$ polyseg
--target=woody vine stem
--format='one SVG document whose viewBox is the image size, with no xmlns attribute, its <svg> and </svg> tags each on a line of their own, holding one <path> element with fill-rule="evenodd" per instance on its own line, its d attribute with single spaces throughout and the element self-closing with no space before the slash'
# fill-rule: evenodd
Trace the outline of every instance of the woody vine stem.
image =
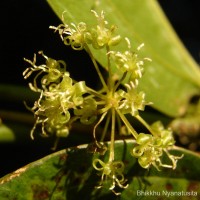
<svg viewBox="0 0 200 200">
<path fill-rule="evenodd" d="M 137 158 L 140 165 L 144 168 L 148 168 L 152 165 L 159 170 L 161 167 L 165 167 L 175 169 L 177 160 L 181 158 L 170 154 L 169 150 L 175 143 L 171 129 L 165 129 L 160 121 L 154 123 L 150 125 L 141 117 L 139 111 L 143 111 L 146 105 L 152 104 L 145 101 L 145 93 L 138 90 L 138 86 L 143 74 L 145 62 L 151 62 L 151 58 L 140 58 L 139 51 L 145 44 L 141 44 L 135 51 L 131 50 L 131 45 L 128 38 L 121 38 L 121 36 L 116 34 L 116 25 L 111 25 L 105 20 L 104 11 L 98 14 L 94 11 L 92 11 L 97 20 L 97 24 L 93 26 L 88 26 L 84 21 L 76 25 L 74 23 L 68 24 L 62 24 L 57 27 L 51 26 L 50 28 L 58 32 L 65 45 L 69 45 L 75 50 L 86 50 L 90 57 L 98 75 L 103 88 L 97 92 L 94 88 L 87 87 L 85 81 L 77 82 L 70 77 L 70 73 L 67 71 L 65 62 L 61 60 L 55 60 L 44 55 L 42 51 L 38 53 L 46 60 L 46 64 L 36 65 L 36 53 L 33 60 L 24 59 L 32 66 L 25 70 L 23 74 L 25 79 L 35 73 L 33 83 L 29 83 L 30 88 L 35 92 L 40 93 L 40 97 L 31 109 L 34 114 L 36 121 L 31 132 L 32 140 L 34 137 L 34 132 L 37 126 L 41 124 L 42 130 L 42 134 L 46 136 L 54 134 L 58 137 L 67 137 L 74 122 L 78 120 L 84 125 L 94 124 L 93 135 L 96 147 L 103 150 L 104 153 L 107 149 L 104 144 L 105 135 L 110 133 L 109 159 L 106 162 L 96 157 L 93 161 L 93 168 L 101 173 L 101 178 L 98 188 L 102 187 L 105 181 L 109 181 L 111 190 L 117 194 L 116 187 L 124 188 L 128 187 L 124 174 L 124 163 L 120 160 L 115 160 L 115 156 L 114 147 L 116 134 L 121 134 L 132 135 L 136 143 L 132 150 L 132 156 Z M 99 67 L 91 51 L 92 47 L 97 50 L 105 49 L 107 60 L 107 79 L 103 76 Z M 138 133 L 126 117 L 128 114 L 140 121 L 146 127 L 147 133 Z M 127 50 L 123 52 L 111 50 L 113 46 L 117 46 L 122 42 L 127 42 Z M 96 128 L 105 120 L 104 130 L 99 140 L 96 135 Z M 161 158 L 163 154 L 166 154 L 171 162 L 171 164 L 167 164 L 163 163 Z"/>
</svg>

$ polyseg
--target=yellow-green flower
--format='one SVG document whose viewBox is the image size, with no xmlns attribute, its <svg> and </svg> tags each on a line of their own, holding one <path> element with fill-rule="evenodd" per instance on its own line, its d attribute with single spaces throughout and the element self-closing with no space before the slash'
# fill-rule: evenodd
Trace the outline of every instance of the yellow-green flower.
<svg viewBox="0 0 200 200">
<path fill-rule="evenodd" d="M 121 97 L 121 101 L 120 101 L 118 109 L 124 114 L 128 114 L 129 113 L 133 116 L 135 116 L 139 114 L 138 112 L 139 110 L 143 111 L 146 105 L 148 105 L 145 100 L 145 93 L 141 91 L 139 93 L 137 90 L 137 83 L 130 82 L 130 84 L 125 84 L 126 88 L 127 88 L 127 92 L 122 92 L 120 93 Z"/>
<path fill-rule="evenodd" d="M 117 186 L 121 188 L 125 188 L 128 187 L 128 184 L 124 184 L 126 183 L 126 181 L 123 174 L 124 170 L 124 163 L 121 161 L 110 161 L 106 163 L 99 159 L 95 159 L 93 162 L 93 166 L 97 171 L 101 171 L 102 175 L 101 176 L 101 180 L 99 188 L 100 187 L 101 187 L 104 181 L 111 181 L 111 185 L 109 189 L 112 190 L 114 190 L 115 186 Z"/>
<path fill-rule="evenodd" d="M 182 156 L 174 156 L 169 153 L 169 149 L 172 148 L 175 142 L 172 133 L 169 129 L 164 129 L 164 128 L 161 122 L 156 122 L 151 126 L 153 134 L 154 135 L 148 134 L 140 133 L 137 138 L 136 141 L 137 145 L 134 147 L 132 152 L 133 156 L 138 158 L 138 161 L 140 165 L 144 168 L 148 168 L 152 165 L 158 169 L 159 171 L 159 167 L 163 167 L 175 169 L 176 168 L 176 164 L 178 159 L 182 158 Z M 171 164 L 164 164 L 163 165 L 161 156 L 162 157 L 163 153 L 165 153 L 171 161 Z"/>
</svg>

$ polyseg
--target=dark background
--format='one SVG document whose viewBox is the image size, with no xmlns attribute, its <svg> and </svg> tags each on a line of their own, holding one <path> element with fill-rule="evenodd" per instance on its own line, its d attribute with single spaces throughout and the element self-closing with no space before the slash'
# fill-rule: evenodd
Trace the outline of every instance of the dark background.
<svg viewBox="0 0 200 200">
<path fill-rule="evenodd" d="M 58 59 L 64 59 L 72 66 L 79 63 L 89 62 L 89 58 L 84 51 L 77 52 L 75 56 L 71 52 L 70 48 L 66 48 L 61 41 L 58 36 L 54 34 L 52 30 L 49 30 L 49 25 L 58 25 L 60 21 L 45 1 L 41 0 L 22 0 L 18 1 L 14 0 L 1 1 L 0 12 L 1 21 L 0 36 L 0 83 L 17 84 L 26 85 L 27 83 L 23 78 L 21 74 L 27 66 L 23 60 L 24 57 L 32 59 L 34 53 L 41 49 L 49 56 Z M 165 12 L 175 29 L 177 33 L 187 48 L 198 63 L 200 62 L 200 58 L 199 54 L 200 50 L 200 31 L 199 27 L 200 15 L 200 3 L 196 0 L 159 0 Z M 22 144 L 15 146 L 7 144 L 0 144 L 0 177 L 3 175 L 16 169 L 51 152 L 48 147 L 38 147 L 38 143 L 30 140 L 28 133 L 27 134 L 27 144 Z M 86 71 L 85 68 L 83 70 L 79 69 L 79 73 L 75 74 L 79 80 L 79 75 L 87 77 L 88 74 L 92 73 L 89 67 Z M 14 105 L 16 110 L 24 106 L 21 102 L 21 105 Z M 0 110 L 4 109 L 4 105 L 1 101 Z M 92 76 L 92 77 L 91 83 L 97 78 Z M 71 55 L 68 57 L 65 55 Z M 79 59 L 77 61 L 77 55 Z"/>
</svg>

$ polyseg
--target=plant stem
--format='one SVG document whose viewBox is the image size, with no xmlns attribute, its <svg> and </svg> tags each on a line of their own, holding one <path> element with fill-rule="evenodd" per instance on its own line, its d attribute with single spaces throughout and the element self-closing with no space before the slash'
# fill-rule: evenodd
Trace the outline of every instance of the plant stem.
<svg viewBox="0 0 200 200">
<path fill-rule="evenodd" d="M 138 134 L 132 126 L 124 115 L 125 114 L 123 114 L 118 110 L 116 110 L 121 119 L 124 123 L 135 139 L 137 139 L 138 135 Z"/>
<path fill-rule="evenodd" d="M 112 108 L 111 113 L 111 118 L 112 116 L 111 123 L 111 138 L 110 149 L 109 162 L 115 161 L 114 160 L 114 148 L 115 134 L 115 110 L 116 109 Z"/>
<path fill-rule="evenodd" d="M 87 89 L 90 94 L 96 96 L 94 97 L 98 97 L 102 99 L 105 99 L 105 96 L 98 91 L 96 91 L 89 87 L 87 87 Z M 87 97 L 86 96 L 86 98 L 87 98 Z"/>
<path fill-rule="evenodd" d="M 108 91 L 108 88 L 106 83 L 104 79 L 102 74 L 101 73 L 97 63 L 94 57 L 93 56 L 93 55 L 90 50 L 88 46 L 86 44 L 85 49 L 86 51 L 89 55 L 93 63 L 99 77 L 102 84 L 106 91 Z"/>
<path fill-rule="evenodd" d="M 108 87 L 111 92 L 113 90 L 112 77 L 111 65 L 110 61 L 110 57 L 109 50 L 110 52 L 109 46 L 106 46 L 107 56 L 107 61 L 108 75 Z"/>
<path fill-rule="evenodd" d="M 108 112 L 104 112 L 101 116 L 99 120 L 96 124 L 93 129 L 93 136 L 96 143 L 98 147 L 101 147 L 98 142 L 96 138 L 96 129 L 98 125 L 102 122 L 105 117 L 107 113 Z"/>
<path fill-rule="evenodd" d="M 103 142 L 103 141 L 108 130 L 108 126 L 110 122 L 111 114 L 109 111 L 108 116 L 109 117 L 107 117 L 105 125 L 103 131 L 100 141 Z"/>
<path fill-rule="evenodd" d="M 118 114 L 117 116 L 116 114 L 116 117 L 118 129 L 119 135 L 121 133 L 121 129 L 122 125 L 121 119 Z"/>
<path fill-rule="evenodd" d="M 147 129 L 152 135 L 155 135 L 154 132 L 150 126 L 141 116 L 137 115 L 138 116 L 135 116 Z"/>
<path fill-rule="evenodd" d="M 127 70 L 125 73 L 124 72 L 121 78 L 116 84 L 114 87 L 113 91 L 115 92 L 119 86 L 125 78 L 127 74 Z"/>
</svg>

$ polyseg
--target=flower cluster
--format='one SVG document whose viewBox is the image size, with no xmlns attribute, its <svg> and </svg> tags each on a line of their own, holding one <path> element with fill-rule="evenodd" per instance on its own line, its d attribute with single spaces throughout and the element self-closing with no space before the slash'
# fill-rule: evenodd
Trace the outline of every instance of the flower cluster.
<svg viewBox="0 0 200 200">
<path fill-rule="evenodd" d="M 109 46 L 113 46 L 118 44 L 121 40 L 121 39 L 120 35 L 114 35 L 114 30 L 115 32 L 116 27 L 112 25 L 112 26 L 108 27 L 108 23 L 105 19 L 103 10 L 99 16 L 95 11 L 92 10 L 92 11 L 97 19 L 97 23 L 98 22 L 96 27 L 89 28 L 84 22 L 80 22 L 77 26 L 73 23 L 71 23 L 71 26 L 67 25 L 68 24 L 63 24 L 57 27 L 55 27 L 51 26 L 50 28 L 54 29 L 59 32 L 60 35 L 65 45 L 71 45 L 71 47 L 75 50 L 82 50 L 85 46 L 86 45 L 90 44 L 96 49 L 100 49 L 108 45 Z"/>
<path fill-rule="evenodd" d="M 46 56 L 41 52 L 46 61 L 44 65 L 36 65 L 36 54 L 33 61 L 25 59 L 32 66 L 24 71 L 24 78 L 28 78 L 31 74 L 36 73 L 34 80 L 29 85 L 32 90 L 40 93 L 40 98 L 35 103 L 32 109 L 36 117 L 36 121 L 31 133 L 33 139 L 33 132 L 38 124 L 42 124 L 42 131 L 43 135 L 49 135 L 46 133 L 55 133 L 57 137 L 63 137 L 69 135 L 69 130 L 74 122 L 78 120 L 84 125 L 93 124 L 93 135 L 96 146 L 93 153 L 102 154 L 107 150 L 103 143 L 107 133 L 110 137 L 110 144 L 108 149 L 109 155 L 108 162 L 95 157 L 93 164 L 94 169 L 101 172 L 101 178 L 100 187 L 105 182 L 111 183 L 109 189 L 115 192 L 115 187 L 124 188 L 128 186 L 124 177 L 124 165 L 122 161 L 115 161 L 115 138 L 116 134 L 122 132 L 131 134 L 136 141 L 137 145 L 132 149 L 132 155 L 137 158 L 139 163 L 143 168 L 147 168 L 152 165 L 159 170 L 159 167 L 165 167 L 175 169 L 177 161 L 181 157 L 171 155 L 169 151 L 173 146 L 175 142 L 171 130 L 165 129 L 161 123 L 157 122 L 150 126 L 140 115 L 140 111 L 144 111 L 146 105 L 151 104 L 145 101 L 145 93 L 142 91 L 138 91 L 138 86 L 144 70 L 145 60 L 151 61 L 151 58 L 139 58 L 139 51 L 145 44 L 141 44 L 135 51 L 131 51 L 131 44 L 128 38 L 121 39 L 121 35 L 115 34 L 116 26 L 110 25 L 106 22 L 103 10 L 99 15 L 94 11 L 92 11 L 97 20 L 97 25 L 89 26 L 84 22 L 80 22 L 77 26 L 73 23 L 69 24 L 62 24 L 57 27 L 49 27 L 58 32 L 65 45 L 69 45 L 75 50 L 80 50 L 85 49 L 91 58 L 102 85 L 101 89 L 97 91 L 87 86 L 84 81 L 77 82 L 70 77 L 70 73 L 66 69 L 65 61 L 55 60 Z M 107 69 L 107 77 L 103 76 L 96 61 L 93 56 L 91 48 L 96 49 L 100 49 L 105 48 L 106 51 L 105 55 L 107 62 L 106 71 Z M 142 133 L 138 134 L 126 116 L 128 114 L 137 119 L 146 127 L 149 132 L 148 134 Z M 122 41 L 127 42 L 127 50 L 122 52 L 112 50 L 112 46 L 117 45 Z M 100 136 L 96 136 L 97 127 L 105 120 L 104 127 Z M 162 159 L 163 154 L 166 154 L 172 164 L 163 164 Z"/>
<path fill-rule="evenodd" d="M 116 64 L 117 69 L 122 72 L 129 72 L 130 74 L 130 80 L 135 81 L 133 80 L 137 80 L 142 77 L 143 72 L 144 70 L 143 66 L 144 64 L 144 60 L 148 60 L 150 61 L 152 60 L 148 58 L 140 59 L 138 58 L 138 54 L 135 52 L 131 51 L 131 46 L 130 42 L 128 38 L 125 38 L 126 41 L 128 45 L 128 50 L 124 51 L 125 52 L 115 51 L 110 51 L 110 53 L 111 57 Z M 145 44 L 141 44 L 137 49 L 139 51 L 144 45 Z"/>
<path fill-rule="evenodd" d="M 92 98 L 87 98 L 89 99 L 85 99 L 81 105 L 73 111 L 76 116 L 80 116 L 80 122 L 84 124 L 92 124 L 97 118 L 97 112 L 96 114 L 97 106 L 96 101 Z"/>
<path fill-rule="evenodd" d="M 148 168 L 152 165 L 158 169 L 159 171 L 159 167 L 165 167 L 174 169 L 176 168 L 176 164 L 178 159 L 182 158 L 182 156 L 175 156 L 171 155 L 168 151 L 174 144 L 175 143 L 171 130 L 167 129 L 164 129 L 164 128 L 161 122 L 156 122 L 151 126 L 153 133 L 153 135 L 149 134 L 140 133 L 137 138 L 136 140 L 137 146 L 133 148 L 133 153 L 132 151 L 133 156 L 138 158 L 138 161 L 140 165 L 144 168 Z M 163 164 L 161 160 L 161 157 L 163 154 L 164 151 L 172 162 L 173 163 L 171 165 L 167 164 Z"/>
<path fill-rule="evenodd" d="M 128 184 L 126 184 L 126 181 L 123 174 L 124 170 L 124 164 L 122 161 L 118 161 L 108 162 L 106 163 L 99 159 L 94 159 L 93 162 L 93 166 L 97 171 L 101 171 L 102 173 L 101 177 L 101 181 L 99 187 L 102 187 L 102 185 L 105 180 L 107 181 L 111 181 L 111 185 L 109 189 L 114 191 L 114 189 L 116 185 L 120 187 L 121 188 L 127 188 L 128 186 Z M 118 194 L 117 192 L 116 194 Z"/>
<path fill-rule="evenodd" d="M 132 82 L 129 83 L 131 84 L 125 84 L 125 85 L 127 89 L 126 93 L 124 90 L 118 90 L 118 95 L 120 95 L 121 99 L 118 109 L 124 114 L 131 114 L 132 116 L 136 116 L 140 113 L 138 112 L 139 110 L 143 111 L 146 105 L 150 104 L 146 102 L 145 99 L 145 93 L 141 91 L 139 93 L 137 90 L 137 85 Z"/>
<path fill-rule="evenodd" d="M 46 64 L 37 66 L 36 63 L 36 56 L 35 54 L 33 62 L 29 60 L 24 59 L 31 64 L 31 67 L 26 69 L 23 74 L 25 78 L 28 78 L 33 72 L 38 71 L 34 79 L 33 84 L 29 84 L 32 90 L 36 91 L 41 93 L 38 101 L 36 101 L 32 110 L 34 113 L 36 118 L 36 122 L 31 135 L 33 139 L 33 132 L 37 124 L 42 124 L 42 131 L 43 135 L 47 135 L 46 132 L 51 133 L 56 133 L 56 136 L 61 137 L 65 137 L 69 134 L 70 116 L 70 109 L 75 109 L 83 103 L 83 97 L 82 95 L 86 93 L 87 89 L 84 81 L 74 83 L 70 76 L 69 72 L 66 71 L 66 64 L 62 61 L 57 61 L 51 58 L 49 58 L 42 53 L 46 60 Z M 40 82 L 38 85 L 38 79 L 40 77 Z"/>
</svg>

